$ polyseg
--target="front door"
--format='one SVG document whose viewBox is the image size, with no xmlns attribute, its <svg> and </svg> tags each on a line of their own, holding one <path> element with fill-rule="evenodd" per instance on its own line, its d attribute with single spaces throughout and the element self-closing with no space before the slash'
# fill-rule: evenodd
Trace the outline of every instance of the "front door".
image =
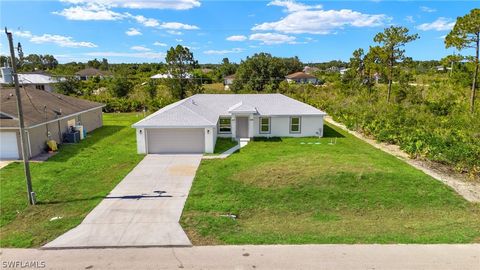
<svg viewBox="0 0 480 270">
<path fill-rule="evenodd" d="M 248 124 L 249 118 L 247 117 L 236 117 L 236 137 L 239 138 L 248 138 Z"/>
</svg>

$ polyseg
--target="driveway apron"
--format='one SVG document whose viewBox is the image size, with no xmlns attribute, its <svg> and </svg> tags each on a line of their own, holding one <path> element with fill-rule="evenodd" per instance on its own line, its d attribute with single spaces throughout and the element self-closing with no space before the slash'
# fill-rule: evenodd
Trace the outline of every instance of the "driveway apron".
<svg viewBox="0 0 480 270">
<path fill-rule="evenodd" d="M 150 154 L 145 157 L 109 194 L 102 202 L 87 215 L 80 225 L 48 243 L 42 248 L 77 248 L 100 247 L 137 247 L 160 246 L 191 246 L 191 243 L 179 223 L 180 217 L 202 155 L 156 155 Z"/>
</svg>

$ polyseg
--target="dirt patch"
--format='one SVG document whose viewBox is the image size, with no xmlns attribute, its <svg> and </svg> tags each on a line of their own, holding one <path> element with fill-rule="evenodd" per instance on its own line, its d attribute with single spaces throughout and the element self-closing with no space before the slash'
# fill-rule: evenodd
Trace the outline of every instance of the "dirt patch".
<svg viewBox="0 0 480 270">
<path fill-rule="evenodd" d="M 348 132 L 358 138 L 381 150 L 394 156 L 406 162 L 412 166 L 422 171 L 426 174 L 440 181 L 449 186 L 453 189 L 460 195 L 470 202 L 480 202 L 480 183 L 475 182 L 463 175 L 454 172 L 443 165 L 427 161 L 424 161 L 416 159 L 411 159 L 408 154 L 404 152 L 396 145 L 381 143 L 369 138 L 358 132 L 349 130 L 346 126 L 333 120 L 330 116 L 324 119 L 329 123 L 334 125 Z"/>
<path fill-rule="evenodd" d="M 169 174 L 173 175 L 174 176 L 190 176 L 195 174 L 197 168 L 196 166 L 186 165 L 174 165 L 169 168 Z"/>
</svg>

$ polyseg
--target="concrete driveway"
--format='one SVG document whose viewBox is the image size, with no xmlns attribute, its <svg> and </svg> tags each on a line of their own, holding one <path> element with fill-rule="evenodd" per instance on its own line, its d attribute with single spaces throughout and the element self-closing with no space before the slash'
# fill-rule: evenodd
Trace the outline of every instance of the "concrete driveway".
<svg viewBox="0 0 480 270">
<path fill-rule="evenodd" d="M 110 193 L 102 202 L 87 215 L 80 225 L 57 238 L 43 247 L 46 248 L 75 248 L 98 247 L 136 247 L 159 246 L 191 246 L 191 243 L 179 224 L 179 220 L 195 174 L 201 159 L 203 155 L 147 155 Z"/>
</svg>

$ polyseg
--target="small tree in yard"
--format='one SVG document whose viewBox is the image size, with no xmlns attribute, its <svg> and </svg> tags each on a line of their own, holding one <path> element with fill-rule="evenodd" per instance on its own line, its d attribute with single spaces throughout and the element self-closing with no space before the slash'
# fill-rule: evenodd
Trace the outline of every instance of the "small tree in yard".
<svg viewBox="0 0 480 270">
<path fill-rule="evenodd" d="M 150 99 L 152 100 L 156 98 L 157 94 L 157 85 L 155 81 L 156 80 L 151 79 L 146 83 L 144 87 L 145 91 Z"/>
<path fill-rule="evenodd" d="M 405 50 L 401 48 L 406 44 L 419 38 L 417 34 L 409 35 L 409 30 L 404 27 L 400 27 L 392 26 L 383 30 L 385 31 L 377 34 L 374 38 L 374 41 L 381 44 L 384 52 L 385 61 L 387 72 L 388 83 L 387 102 L 389 102 L 391 94 L 394 71 L 395 64 L 401 61 L 405 58 Z"/>
<path fill-rule="evenodd" d="M 195 94 L 196 93 L 201 92 L 201 85 L 197 85 L 197 83 L 191 78 L 193 69 L 198 65 L 197 61 L 195 60 L 192 52 L 186 47 L 180 46 L 182 45 L 177 45 L 175 48 L 171 47 L 168 51 L 166 57 L 166 61 L 168 70 L 172 76 L 171 83 L 170 85 L 174 96 L 180 99 L 183 99 L 187 97 L 187 93 Z"/>
<path fill-rule="evenodd" d="M 473 82 L 472 83 L 470 101 L 470 110 L 472 114 L 474 111 L 474 106 L 476 93 L 478 73 L 479 69 L 479 56 L 480 34 L 480 9 L 472 9 L 470 13 L 462 17 L 458 17 L 454 27 L 450 33 L 446 36 L 445 40 L 445 44 L 447 48 L 454 47 L 460 50 L 467 48 L 471 48 L 475 49 L 475 57 L 473 58 L 474 66 Z"/>
<path fill-rule="evenodd" d="M 133 87 L 132 83 L 126 78 L 124 77 L 118 77 L 113 80 L 110 86 L 110 90 L 113 96 L 116 97 L 120 98 L 125 97 L 130 93 Z"/>
<path fill-rule="evenodd" d="M 74 77 L 67 77 L 66 79 L 59 82 L 55 84 L 55 91 L 58 93 L 66 95 L 73 95 L 77 96 L 83 94 L 81 90 L 81 82 L 77 79 Z"/>
</svg>

